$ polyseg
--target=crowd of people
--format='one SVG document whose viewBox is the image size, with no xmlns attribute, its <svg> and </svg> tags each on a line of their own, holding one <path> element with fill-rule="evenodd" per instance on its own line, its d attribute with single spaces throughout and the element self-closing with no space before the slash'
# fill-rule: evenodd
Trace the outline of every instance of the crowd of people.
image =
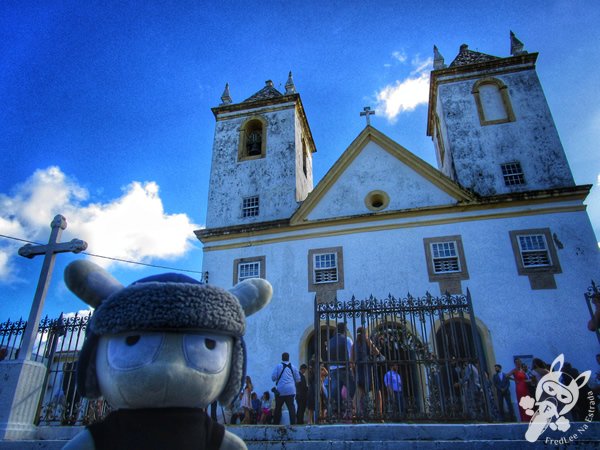
<svg viewBox="0 0 600 450">
<path fill-rule="evenodd" d="M 290 424 L 313 424 L 317 418 L 324 418 L 328 412 L 339 415 L 366 417 L 370 412 L 382 418 L 385 402 L 395 415 L 401 414 L 404 409 L 403 381 L 397 363 L 374 365 L 374 361 L 386 361 L 384 357 L 368 335 L 366 328 L 361 327 L 357 329 L 356 344 L 347 335 L 344 322 L 337 325 L 336 333 L 327 342 L 330 362 L 326 365 L 316 364 L 314 359 L 298 368 L 289 361 L 289 353 L 283 353 L 280 362 L 273 369 L 271 376 L 274 386 L 270 391 L 265 391 L 260 398 L 253 390 L 251 377 L 247 376 L 242 390 L 233 404 L 229 406 L 230 415 L 229 424 L 281 424 L 283 406 L 287 409 Z M 319 406 L 315 403 L 319 389 Z M 316 377 L 315 370 L 319 370 L 319 378 Z"/>
<path fill-rule="evenodd" d="M 309 395 L 309 387 L 306 376 L 308 367 L 303 363 L 298 370 L 289 360 L 289 355 L 286 351 L 282 356 L 282 361 L 273 369 L 272 376 L 275 386 L 270 391 L 264 391 L 259 400 L 257 393 L 253 391 L 251 376 L 246 376 L 245 385 L 239 396 L 229 408 L 231 412 L 229 424 L 279 424 L 281 420 L 283 404 L 288 410 L 290 424 L 304 424 L 305 410 L 312 405 L 308 403 Z"/>
<path fill-rule="evenodd" d="M 270 391 L 264 391 L 259 398 L 254 389 L 250 375 L 246 377 L 245 384 L 234 404 L 230 405 L 231 417 L 229 424 L 281 424 L 284 404 L 287 410 L 290 424 L 313 424 L 317 420 L 332 416 L 336 419 L 353 418 L 391 418 L 397 421 L 406 411 L 406 402 L 410 397 L 405 390 L 402 374 L 396 360 L 387 361 L 381 346 L 375 345 L 365 328 L 359 327 L 356 331 L 356 343 L 347 335 L 345 324 L 339 323 L 336 332 L 327 342 L 329 364 L 316 364 L 313 359 L 298 368 L 290 362 L 288 353 L 283 353 L 280 362 L 273 368 L 271 376 L 274 386 Z M 540 358 L 532 358 L 530 367 L 519 358 L 515 358 L 513 369 L 505 371 L 501 364 L 496 364 L 491 380 L 485 371 L 481 377 L 477 363 L 455 360 L 450 364 L 452 381 L 449 386 L 465 418 L 476 419 L 475 411 L 483 411 L 487 399 L 490 416 L 495 420 L 507 422 L 529 422 L 532 414 L 521 405 L 521 399 L 526 396 L 535 398 L 537 384 L 552 368 Z M 599 366 L 597 372 L 593 373 L 585 387 L 586 393 L 579 396 L 579 401 L 569 413 L 569 420 L 584 420 L 588 413 L 587 392 L 591 390 L 600 401 L 600 353 L 596 358 Z M 561 375 L 566 383 L 577 378 L 580 372 L 567 362 L 562 368 Z M 316 405 L 318 389 L 320 404 Z M 320 370 L 318 378 L 315 370 Z"/>
<path fill-rule="evenodd" d="M 513 404 L 510 386 L 514 381 L 519 422 L 530 422 L 531 416 L 522 405 L 521 399 L 528 396 L 535 400 L 536 396 L 536 389 L 541 379 L 550 372 L 551 366 L 540 358 L 532 358 L 531 368 L 519 358 L 514 358 L 514 368 L 505 373 L 500 364 L 495 364 L 495 373 L 492 379 L 495 392 L 495 398 L 498 411 L 499 419 L 507 422 L 516 420 L 515 411 Z M 600 397 L 600 354 L 596 354 L 596 360 L 599 366 L 580 390 L 580 394 L 575 404 L 568 414 L 568 420 L 580 421 L 589 416 L 589 400 L 587 394 L 590 390 L 596 399 L 596 405 Z M 580 371 L 572 366 L 569 362 L 565 362 L 560 372 L 560 382 L 564 385 L 569 385 L 573 380 L 577 380 L 580 375 Z M 596 412 L 595 420 L 599 420 L 600 413 Z"/>
</svg>

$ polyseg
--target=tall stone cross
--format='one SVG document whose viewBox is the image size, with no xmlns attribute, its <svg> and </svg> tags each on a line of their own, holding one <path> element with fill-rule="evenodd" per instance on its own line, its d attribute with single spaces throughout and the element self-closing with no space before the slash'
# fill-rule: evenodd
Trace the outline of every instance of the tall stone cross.
<svg viewBox="0 0 600 450">
<path fill-rule="evenodd" d="M 51 232 L 48 244 L 44 245 L 36 245 L 28 244 L 22 247 L 18 251 L 19 255 L 30 259 L 38 255 L 45 255 L 33 302 L 19 354 L 19 360 L 24 360 L 29 359 L 33 348 L 47 292 L 54 267 L 56 254 L 68 252 L 79 253 L 87 248 L 87 242 L 78 239 L 74 239 L 69 242 L 63 243 L 58 242 L 62 234 L 62 231 L 67 228 L 66 218 L 61 215 L 56 215 L 51 224 Z"/>
<path fill-rule="evenodd" d="M 370 115 L 375 115 L 375 111 L 372 111 L 370 107 L 364 107 L 363 110 L 363 112 L 360 112 L 360 116 L 365 116 L 366 118 L 367 126 L 371 125 L 370 124 Z"/>
</svg>

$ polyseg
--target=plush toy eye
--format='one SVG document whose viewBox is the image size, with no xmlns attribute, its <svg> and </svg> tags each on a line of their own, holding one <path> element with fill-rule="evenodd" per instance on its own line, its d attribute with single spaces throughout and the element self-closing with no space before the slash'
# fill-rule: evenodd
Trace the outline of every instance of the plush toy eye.
<svg viewBox="0 0 600 450">
<path fill-rule="evenodd" d="M 207 349 L 211 350 L 215 349 L 216 345 L 216 341 L 214 341 L 214 340 L 206 337 L 204 342 Z"/>
<path fill-rule="evenodd" d="M 129 334 L 114 336 L 109 339 L 107 351 L 108 355 L 108 362 L 111 367 L 121 370 L 128 370 L 138 368 L 153 362 L 157 355 L 164 338 L 163 333 L 141 333 L 139 334 Z"/>
<path fill-rule="evenodd" d="M 130 335 L 125 338 L 125 341 L 126 345 L 131 346 L 135 345 L 140 340 L 140 336 L 138 335 Z"/>
<path fill-rule="evenodd" d="M 232 338 L 227 336 L 198 334 L 185 334 L 183 344 L 185 357 L 190 366 L 200 371 L 210 373 L 217 373 L 223 370 L 230 356 L 230 351 L 232 344 Z"/>
</svg>

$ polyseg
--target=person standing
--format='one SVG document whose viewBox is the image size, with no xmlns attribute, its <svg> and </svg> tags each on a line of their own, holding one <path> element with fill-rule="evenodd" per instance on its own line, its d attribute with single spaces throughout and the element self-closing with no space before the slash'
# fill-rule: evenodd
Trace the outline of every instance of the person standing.
<svg viewBox="0 0 600 450">
<path fill-rule="evenodd" d="M 463 406 L 465 414 L 472 419 L 477 417 L 480 407 L 480 403 L 482 392 L 478 369 L 470 362 L 465 362 L 461 380 L 460 379 L 461 391 L 463 398 Z"/>
<path fill-rule="evenodd" d="M 381 397 L 377 374 L 374 374 L 374 369 L 377 370 L 375 361 L 382 356 L 379 350 L 371 340 L 367 329 L 363 327 L 358 327 L 357 332 L 356 341 L 353 346 L 351 358 L 355 365 L 356 369 L 356 383 L 357 387 L 355 399 L 356 405 L 356 410 L 359 417 L 367 417 L 367 406 L 369 393 L 372 392 L 374 401 L 375 411 L 377 415 L 382 415 L 381 404 Z"/>
<path fill-rule="evenodd" d="M 305 374 L 307 371 L 307 364 L 301 364 L 299 371 L 301 380 L 296 385 L 296 396 L 297 410 L 296 414 L 297 424 L 304 424 L 304 416 L 307 404 L 308 390 L 307 380 L 306 379 Z"/>
<path fill-rule="evenodd" d="M 343 394 L 342 396 L 343 387 L 346 386 L 347 398 L 350 401 L 354 395 L 354 388 L 355 390 L 353 375 L 350 369 L 350 358 L 353 342 L 351 338 L 346 335 L 346 325 L 343 321 L 337 324 L 336 334 L 327 342 L 327 353 L 330 364 L 329 368 L 330 380 L 328 388 L 328 397 L 335 412 L 340 413 L 348 413 L 342 406 Z M 348 403 L 351 408 L 351 402 Z"/>
<path fill-rule="evenodd" d="M 244 410 L 244 415 L 243 424 L 248 424 L 252 423 L 252 411 L 253 407 L 252 403 L 251 394 L 253 390 L 253 385 L 250 376 L 245 376 L 245 384 L 241 401 L 241 405 Z"/>
<path fill-rule="evenodd" d="M 284 403 L 285 403 L 289 413 L 290 421 L 291 425 L 296 424 L 296 412 L 294 403 L 294 399 L 296 394 L 296 385 L 301 379 L 299 371 L 289 362 L 289 354 L 285 351 L 282 355 L 282 362 L 275 367 L 272 373 L 272 379 L 276 385 L 277 392 L 275 396 L 275 408 L 273 422 L 276 426 L 280 423 L 281 417 L 281 410 Z"/>
<path fill-rule="evenodd" d="M 529 394 L 527 382 L 527 377 L 525 371 L 523 370 L 522 363 L 520 358 L 515 358 L 514 362 L 516 367 L 507 374 L 510 377 L 515 381 L 516 389 L 517 402 L 519 406 L 519 414 L 521 422 L 526 423 L 530 421 L 531 417 L 527 415 L 525 410 L 520 404 L 521 398 L 526 396 Z"/>
<path fill-rule="evenodd" d="M 494 365 L 495 373 L 492 378 L 494 386 L 496 390 L 498 407 L 502 421 L 512 421 L 514 418 L 514 411 L 510 391 L 510 378 L 502 372 L 502 366 L 499 364 Z M 508 415 L 505 415 L 504 404 L 506 403 Z"/>
<path fill-rule="evenodd" d="M 398 372 L 398 366 L 394 363 L 384 377 L 384 383 L 389 399 L 392 399 L 393 403 L 394 413 L 398 415 L 402 414 L 403 408 L 402 383 L 401 375 Z"/>
</svg>

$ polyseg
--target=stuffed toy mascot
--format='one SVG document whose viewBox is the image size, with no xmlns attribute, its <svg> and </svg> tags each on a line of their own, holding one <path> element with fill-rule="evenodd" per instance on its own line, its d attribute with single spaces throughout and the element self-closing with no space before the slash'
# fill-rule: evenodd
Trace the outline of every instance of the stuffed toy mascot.
<svg viewBox="0 0 600 450">
<path fill-rule="evenodd" d="M 65 271 L 65 281 L 70 290 L 95 309 L 87 327 L 86 338 L 78 363 L 77 383 L 79 392 L 88 399 L 105 398 L 113 411 L 102 421 L 88 426 L 67 443 L 65 449 L 246 449 L 245 442 L 206 415 L 206 409 L 214 400 L 228 405 L 240 391 L 245 374 L 246 351 L 243 339 L 245 331 L 245 318 L 267 305 L 272 295 L 271 285 L 263 279 L 246 279 L 229 291 L 199 282 L 187 276 L 176 274 L 163 274 L 142 279 L 125 288 L 102 268 L 88 261 L 81 260 L 70 264 Z"/>
</svg>

